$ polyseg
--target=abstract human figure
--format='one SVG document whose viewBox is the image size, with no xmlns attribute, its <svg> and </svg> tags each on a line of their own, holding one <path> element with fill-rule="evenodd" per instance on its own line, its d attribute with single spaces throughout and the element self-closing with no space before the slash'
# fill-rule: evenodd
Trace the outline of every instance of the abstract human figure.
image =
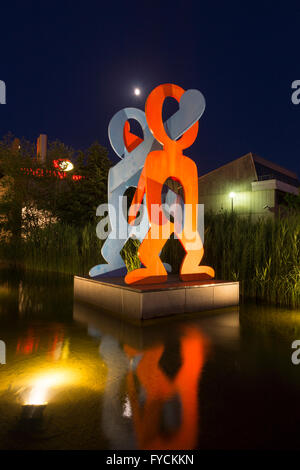
<svg viewBox="0 0 300 470">
<path fill-rule="evenodd" d="M 142 242 L 149 229 L 148 213 L 145 209 L 138 224 L 128 226 L 127 213 L 125 217 L 120 208 L 120 201 L 129 187 L 137 187 L 138 182 L 147 156 L 153 150 L 161 149 L 161 145 L 157 142 L 148 127 L 144 111 L 134 108 L 124 108 L 115 114 L 109 124 L 108 132 L 111 145 L 122 161 L 110 169 L 108 177 L 108 207 L 110 223 L 112 230 L 102 246 L 101 254 L 108 264 L 100 264 L 92 268 L 88 274 L 92 277 L 106 275 L 118 276 L 127 274 L 126 267 L 120 252 L 129 238 L 135 238 Z M 182 95 L 179 110 L 169 118 L 165 125 L 171 137 L 176 140 L 201 117 L 205 106 L 203 95 L 198 90 L 188 90 Z M 143 132 L 143 140 L 130 132 L 129 119 L 133 119 L 139 123 Z M 165 197 L 168 203 L 176 201 L 177 195 L 170 190 Z M 171 269 L 168 265 L 164 265 L 167 270 Z"/>
<path fill-rule="evenodd" d="M 138 212 L 142 201 L 146 194 L 146 199 L 150 228 L 138 251 L 139 258 L 144 267 L 132 271 L 126 275 L 125 280 L 126 284 L 144 284 L 166 282 L 167 274 L 159 255 L 168 238 L 173 232 L 181 243 L 186 252 L 180 270 L 180 277 L 182 281 L 213 278 L 215 274 L 213 268 L 206 266 L 199 266 L 204 254 L 203 244 L 198 231 L 198 176 L 197 167 L 194 161 L 183 155 L 182 151 L 192 145 L 196 138 L 198 131 L 198 121 L 184 133 L 180 139 L 174 140 L 167 135 L 162 119 L 162 109 L 165 98 L 172 97 L 179 101 L 184 92 L 181 87 L 171 84 L 165 84 L 159 86 L 152 91 L 147 99 L 145 108 L 148 125 L 155 138 L 163 145 L 163 150 L 153 151 L 148 154 L 129 212 L 129 223 L 133 223 Z M 168 219 L 161 209 L 161 195 L 163 186 L 168 177 L 179 181 L 183 189 L 185 206 L 183 223 L 180 230 L 172 221 Z"/>
<path fill-rule="evenodd" d="M 127 388 L 131 404 L 133 421 L 139 449 L 167 449 L 171 450 L 188 449 L 193 449 L 197 447 L 199 415 L 198 397 L 199 385 L 209 346 L 208 340 L 194 328 L 186 327 L 182 336 L 178 340 L 178 362 L 174 368 L 174 344 L 170 343 L 169 351 L 168 345 L 161 343 L 142 351 L 137 350 L 125 344 L 123 349 L 132 361 L 137 357 L 141 357 L 135 370 L 129 372 L 127 378 Z"/>
</svg>

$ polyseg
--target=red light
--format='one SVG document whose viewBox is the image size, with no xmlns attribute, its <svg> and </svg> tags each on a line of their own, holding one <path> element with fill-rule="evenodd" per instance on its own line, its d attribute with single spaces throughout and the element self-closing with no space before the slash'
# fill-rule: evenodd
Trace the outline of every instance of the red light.
<svg viewBox="0 0 300 470">
<path fill-rule="evenodd" d="M 67 177 L 67 173 L 64 171 L 59 171 L 55 170 L 54 172 L 50 170 L 46 170 L 39 168 L 38 167 L 35 171 L 31 168 L 21 168 L 21 171 L 27 174 L 27 175 L 31 174 L 31 175 L 39 177 L 47 175 L 49 176 L 53 175 L 59 178 L 59 179 L 63 179 Z M 69 160 L 61 159 L 57 159 L 59 160 L 53 160 L 53 165 L 56 169 L 60 169 L 60 163 L 63 162 L 69 162 Z M 72 180 L 74 181 L 78 181 L 86 177 L 79 175 L 72 175 Z"/>
</svg>

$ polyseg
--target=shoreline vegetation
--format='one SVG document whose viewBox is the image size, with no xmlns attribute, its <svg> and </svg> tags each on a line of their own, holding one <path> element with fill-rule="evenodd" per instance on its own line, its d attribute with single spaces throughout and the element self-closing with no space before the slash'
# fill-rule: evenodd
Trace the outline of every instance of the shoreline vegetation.
<svg viewBox="0 0 300 470">
<path fill-rule="evenodd" d="M 215 268 L 217 280 L 240 281 L 241 299 L 250 299 L 293 308 L 300 307 L 300 215 L 298 210 L 277 219 L 256 220 L 238 216 L 234 213 L 208 214 L 205 218 L 205 254 L 201 264 L 206 264 Z M 96 223 L 89 223 L 83 229 L 60 222 L 55 222 L 43 227 L 35 226 L 20 239 L 3 239 L 0 243 L 0 256 L 1 264 L 6 263 L 13 267 L 28 270 L 56 272 L 72 275 L 87 275 L 91 267 L 104 261 L 101 256 L 102 241 L 96 237 Z M 170 239 L 166 244 L 161 255 L 162 260 L 171 263 L 174 273 L 178 273 L 184 252 L 178 240 Z M 121 253 L 128 269 L 131 270 L 139 266 L 139 260 L 137 256 L 138 242 L 130 239 L 126 244 Z"/>
</svg>

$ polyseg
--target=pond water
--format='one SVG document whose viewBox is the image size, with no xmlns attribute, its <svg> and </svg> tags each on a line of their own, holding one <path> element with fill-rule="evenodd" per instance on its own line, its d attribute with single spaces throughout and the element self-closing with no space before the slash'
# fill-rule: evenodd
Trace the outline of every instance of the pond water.
<svg viewBox="0 0 300 470">
<path fill-rule="evenodd" d="M 300 367 L 292 363 L 292 342 L 300 337 L 300 311 L 246 303 L 240 307 L 152 321 L 142 327 L 124 322 L 104 312 L 100 313 L 86 306 L 73 303 L 73 280 L 70 276 L 21 273 L 2 269 L 0 273 L 0 339 L 6 344 L 6 364 L 0 365 L 0 449 L 179 449 L 300 448 L 299 428 L 300 424 Z M 47 404 L 40 419 L 32 420 L 24 418 L 24 404 Z"/>
</svg>

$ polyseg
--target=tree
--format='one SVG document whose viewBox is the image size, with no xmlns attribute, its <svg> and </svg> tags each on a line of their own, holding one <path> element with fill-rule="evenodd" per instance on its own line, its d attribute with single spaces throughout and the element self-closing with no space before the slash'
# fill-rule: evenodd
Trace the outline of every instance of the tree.
<svg viewBox="0 0 300 470">
<path fill-rule="evenodd" d="M 80 227 L 85 226 L 88 222 L 95 221 L 97 206 L 107 200 L 107 177 L 110 164 L 107 150 L 98 143 L 94 143 L 85 151 L 76 151 L 57 140 L 49 143 L 46 163 L 39 162 L 36 157 L 35 145 L 24 140 L 14 139 L 10 133 L 0 143 L 0 171 L 1 175 L 0 202 L 1 227 L 3 233 L 10 234 L 16 241 L 23 234 L 35 227 L 58 221 Z M 58 159 L 69 159 L 75 163 L 75 169 L 69 173 L 67 171 L 62 179 L 62 171 L 53 167 L 53 161 Z M 74 180 L 72 175 L 80 175 L 82 179 Z"/>
<path fill-rule="evenodd" d="M 300 211 L 300 194 L 296 195 L 288 193 L 286 193 L 284 197 L 284 201 L 287 207 L 291 209 L 293 209 L 297 211 Z"/>
<path fill-rule="evenodd" d="M 108 151 L 97 142 L 89 147 L 86 151 L 79 151 L 75 159 L 75 168 L 61 183 L 53 211 L 60 220 L 76 226 L 83 226 L 90 222 L 96 221 L 96 210 L 98 205 L 107 201 L 107 180 L 110 163 L 108 156 Z M 71 176 L 75 174 L 83 177 L 78 180 L 73 180 Z"/>
<path fill-rule="evenodd" d="M 35 163 L 33 159 L 34 147 L 31 143 L 24 140 L 14 139 L 13 134 L 8 134 L 0 143 L 0 169 L 2 177 L 0 183 L 1 188 L 0 191 L 1 195 L 0 202 L 1 226 L 2 235 L 10 235 L 15 242 L 20 240 L 23 222 L 22 217 L 22 210 L 26 207 L 30 207 L 32 200 L 32 194 Z"/>
</svg>

